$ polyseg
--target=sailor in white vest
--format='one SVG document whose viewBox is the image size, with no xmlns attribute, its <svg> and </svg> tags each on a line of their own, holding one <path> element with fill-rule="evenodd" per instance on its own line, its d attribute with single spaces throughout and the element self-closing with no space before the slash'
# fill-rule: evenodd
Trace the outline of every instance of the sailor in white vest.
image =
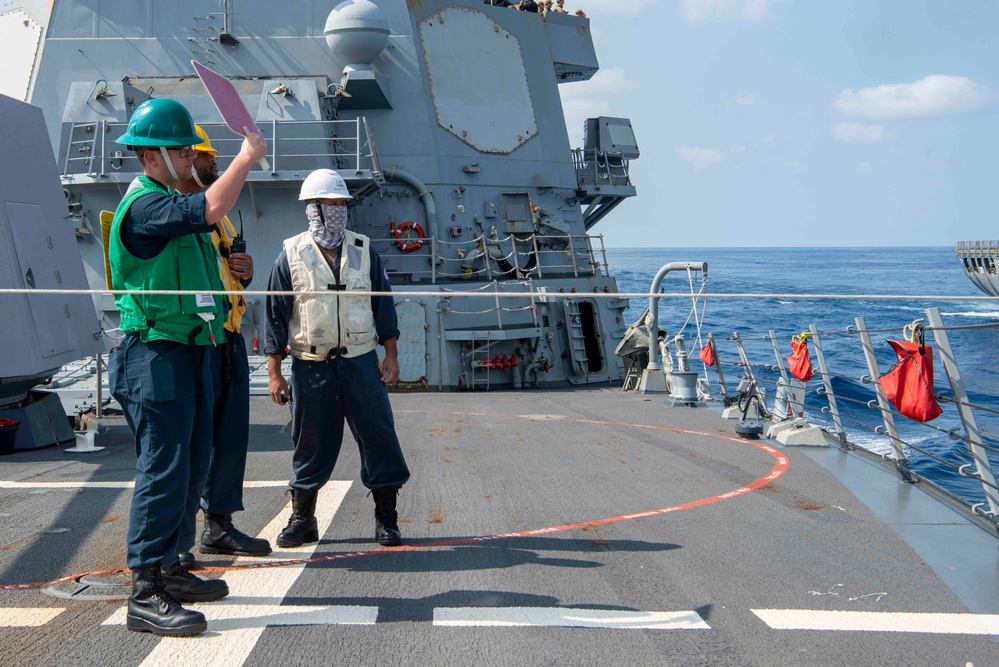
<svg viewBox="0 0 999 667">
<path fill-rule="evenodd" d="M 339 455 L 345 419 L 360 449 L 362 483 L 371 491 L 375 504 L 376 542 L 391 547 L 400 544 L 395 497 L 410 475 L 396 435 L 386 385 L 399 381 L 397 349 L 398 321 L 392 296 L 348 296 L 355 291 L 391 292 L 391 287 L 378 254 L 370 248 L 370 238 L 347 230 L 349 191 L 342 177 L 332 169 L 318 169 L 303 181 L 299 201 L 305 201 L 309 230 L 287 240 L 273 266 L 268 291 L 329 292 L 330 296 L 268 296 L 266 300 L 267 327 L 265 352 L 268 356 L 269 394 L 276 403 L 292 402 L 293 477 L 290 483 L 294 512 L 276 541 L 279 547 L 290 548 L 319 540 L 315 510 L 319 490 L 330 478 Z M 280 368 L 288 349 L 293 357 L 290 390 Z M 385 358 L 379 370 L 376 348 L 380 343 L 385 349 Z"/>
</svg>

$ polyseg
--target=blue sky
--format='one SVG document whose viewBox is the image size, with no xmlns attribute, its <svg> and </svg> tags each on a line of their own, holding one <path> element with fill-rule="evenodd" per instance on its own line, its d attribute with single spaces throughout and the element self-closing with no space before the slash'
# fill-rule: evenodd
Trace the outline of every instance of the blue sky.
<svg viewBox="0 0 999 667">
<path fill-rule="evenodd" d="M 999 238 L 999 4 L 986 0 L 566 0 L 567 9 L 583 9 L 590 18 L 601 70 L 591 81 L 560 86 L 572 145 L 581 145 L 583 118 L 601 115 L 631 117 L 643 155 L 631 165 L 639 196 L 626 202 L 595 228 L 611 247 L 951 245 L 958 240 Z"/>
</svg>

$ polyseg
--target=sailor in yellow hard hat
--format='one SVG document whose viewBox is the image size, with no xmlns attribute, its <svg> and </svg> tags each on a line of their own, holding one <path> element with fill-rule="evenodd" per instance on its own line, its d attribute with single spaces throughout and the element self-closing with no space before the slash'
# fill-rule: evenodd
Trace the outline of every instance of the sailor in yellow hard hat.
<svg viewBox="0 0 999 667">
<path fill-rule="evenodd" d="M 188 503 L 178 543 L 179 562 L 189 568 L 196 564 L 192 551 L 195 541 L 196 516 L 198 505 L 205 512 L 205 519 L 199 550 L 204 554 L 263 556 L 271 552 L 268 540 L 249 536 L 233 526 L 232 513 L 243 510 L 243 485 L 249 437 L 249 368 L 246 345 L 240 331 L 243 314 L 248 304 L 241 294 L 228 294 L 228 310 L 224 326 L 225 342 L 208 350 L 214 394 L 212 456 L 206 484 L 196 503 Z M 243 291 L 253 278 L 253 258 L 245 250 L 245 243 L 228 217 L 224 216 L 214 227 L 211 238 L 219 255 L 220 277 L 226 292 Z M 202 141 L 194 147 L 196 154 L 190 175 L 176 186 L 179 192 L 194 194 L 201 192 L 219 179 L 217 152 L 203 128 L 195 124 L 195 131 Z"/>
</svg>

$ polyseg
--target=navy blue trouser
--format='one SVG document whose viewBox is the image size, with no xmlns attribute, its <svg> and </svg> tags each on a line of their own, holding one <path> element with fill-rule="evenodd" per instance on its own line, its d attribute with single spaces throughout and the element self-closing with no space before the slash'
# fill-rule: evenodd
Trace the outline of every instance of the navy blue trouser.
<svg viewBox="0 0 999 667">
<path fill-rule="evenodd" d="M 132 569 L 176 562 L 183 516 L 193 503 L 196 512 L 199 494 L 207 475 L 211 451 L 213 390 L 207 352 L 203 346 L 197 349 L 204 386 L 201 401 L 196 400 L 195 364 L 187 345 L 166 341 L 141 342 L 137 334 L 128 334 L 120 348 L 112 351 L 108 360 L 110 392 L 121 406 L 135 441 L 137 457 L 135 486 L 132 499 L 128 533 L 127 566 Z"/>
<path fill-rule="evenodd" d="M 202 496 L 201 507 L 210 513 L 226 515 L 243 510 L 243 486 L 249 438 L 249 370 L 247 353 L 244 338 L 239 334 L 226 330 L 227 345 L 211 350 L 211 365 L 213 381 L 215 386 L 214 429 L 211 464 L 206 487 Z"/>
<path fill-rule="evenodd" d="M 345 419 L 358 445 L 361 461 L 360 477 L 364 486 L 370 489 L 400 487 L 409 479 L 409 472 L 394 427 L 394 421 L 386 387 L 381 381 L 376 352 L 372 351 L 358 357 L 333 359 L 332 366 L 325 361 L 314 362 L 293 358 L 291 385 L 293 404 L 293 439 L 294 445 L 292 487 L 317 491 L 330 479 L 341 448 Z"/>
<path fill-rule="evenodd" d="M 226 344 L 208 348 L 206 353 L 211 374 L 213 389 L 213 429 L 209 470 L 204 487 L 196 492 L 196 502 L 187 504 L 181 526 L 178 547 L 178 551 L 190 551 L 195 544 L 197 511 L 199 507 L 214 514 L 228 514 L 243 510 L 242 493 L 249 434 L 249 372 L 247 354 L 242 336 L 226 330 Z"/>
</svg>

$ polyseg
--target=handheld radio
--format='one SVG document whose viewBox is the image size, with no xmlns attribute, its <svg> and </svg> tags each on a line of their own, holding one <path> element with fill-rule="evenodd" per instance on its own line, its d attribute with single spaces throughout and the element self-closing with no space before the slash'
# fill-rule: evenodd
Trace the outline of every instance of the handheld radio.
<svg viewBox="0 0 999 667">
<path fill-rule="evenodd" d="M 230 250 L 231 253 L 245 253 L 247 249 L 246 239 L 243 236 L 243 223 L 241 213 L 241 211 L 238 211 L 240 222 L 240 229 L 238 235 L 233 239 Z"/>
</svg>

